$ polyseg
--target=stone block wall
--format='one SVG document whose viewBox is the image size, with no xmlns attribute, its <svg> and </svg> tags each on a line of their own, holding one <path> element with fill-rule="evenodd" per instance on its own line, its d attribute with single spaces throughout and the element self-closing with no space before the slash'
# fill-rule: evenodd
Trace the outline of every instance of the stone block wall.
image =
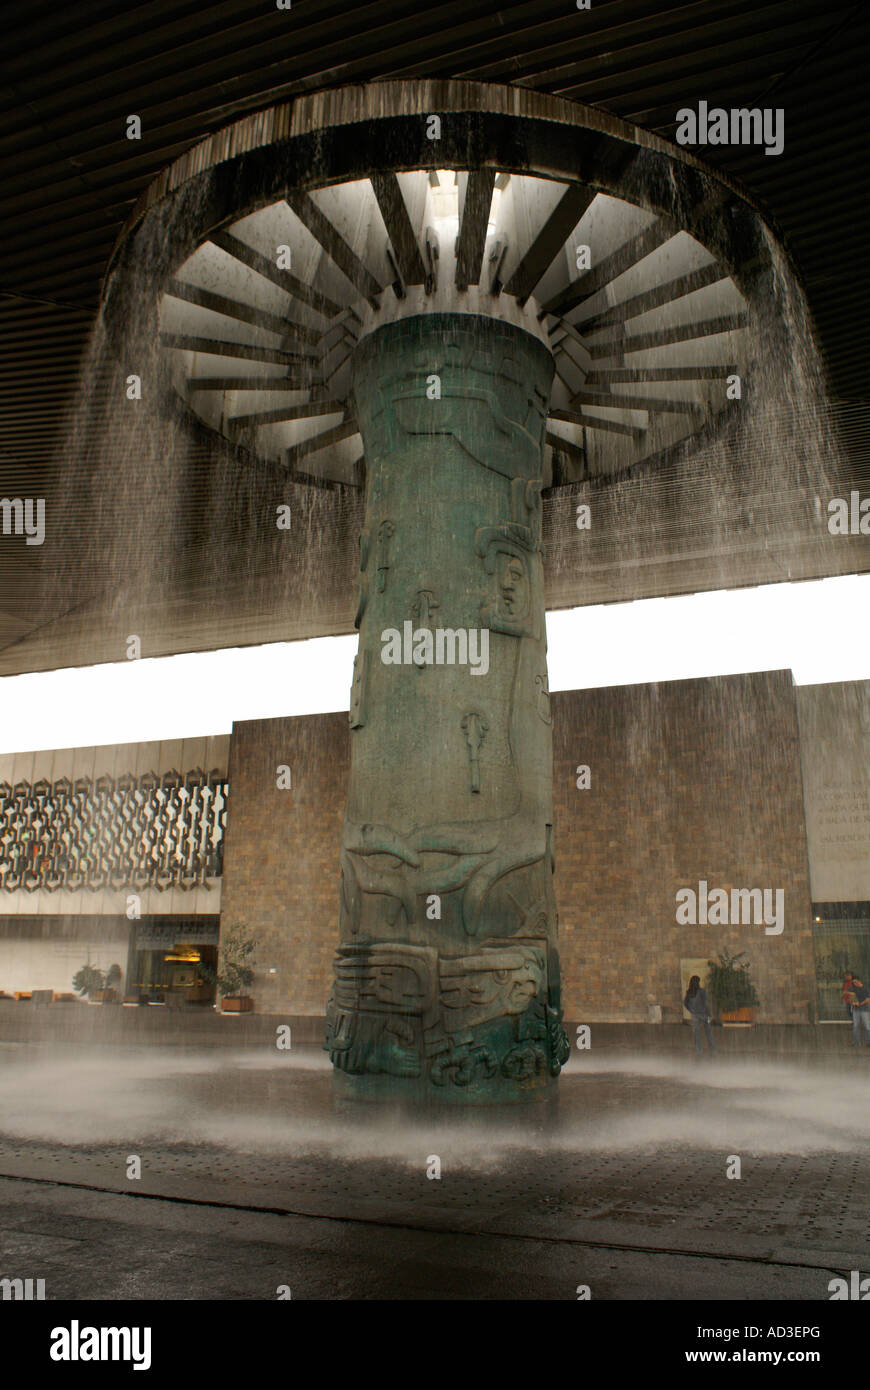
<svg viewBox="0 0 870 1390">
<path fill-rule="evenodd" d="M 553 694 L 556 881 L 566 1018 L 573 1020 L 647 1021 L 650 996 L 673 1022 L 681 1017 L 681 959 L 707 959 L 722 949 L 747 950 L 761 1003 L 759 1021 L 807 1023 L 814 994 L 810 899 L 795 694 L 789 671 Z M 229 747 L 229 808 L 222 891 L 222 929 L 241 921 L 261 940 L 254 993 L 258 1011 L 322 1014 L 331 988 L 333 954 L 338 942 L 339 846 L 346 794 L 350 734 L 346 713 L 237 723 Z M 694 926 L 677 924 L 675 893 L 704 880 L 713 887 L 784 890 L 784 931 L 766 935 L 763 925 Z M 576 768 L 590 766 L 590 790 L 576 789 Z M 292 786 L 278 789 L 279 766 L 289 767 Z"/>
<path fill-rule="evenodd" d="M 802 759 L 807 816 L 812 894 L 815 902 L 870 902 L 870 681 L 805 686 L 796 691 L 802 742 Z"/>
<path fill-rule="evenodd" d="M 645 1021 L 650 999 L 664 1006 L 666 1022 L 681 1018 L 681 960 L 714 958 L 721 949 L 746 951 L 760 1001 L 758 1021 L 806 1023 L 815 996 L 811 909 L 795 695 L 790 671 L 781 671 L 563 693 L 553 695 L 556 883 L 566 1015 L 575 1020 Z M 780 935 L 767 935 L 763 925 L 678 925 L 675 892 L 703 881 L 710 887 L 783 889 L 785 927 Z M 582 764 L 590 766 L 591 788 L 578 791 L 575 771 Z"/>
<path fill-rule="evenodd" d="M 221 936 L 234 924 L 244 924 L 259 943 L 256 980 L 252 990 L 258 1011 L 323 1014 L 331 986 L 333 957 L 338 943 L 339 848 L 346 797 L 350 734 L 346 712 L 235 723 L 230 743 L 229 796 L 221 906 Z M 288 778 L 278 768 L 289 768 L 290 788 L 277 785 Z"/>
</svg>

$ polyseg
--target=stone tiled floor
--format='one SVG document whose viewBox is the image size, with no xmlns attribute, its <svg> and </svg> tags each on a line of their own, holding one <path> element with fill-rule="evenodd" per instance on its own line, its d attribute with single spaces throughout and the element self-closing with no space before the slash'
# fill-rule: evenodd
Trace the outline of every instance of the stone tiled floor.
<svg viewBox="0 0 870 1390">
<path fill-rule="evenodd" d="M 300 1297 L 390 1297 L 573 1298 L 581 1281 L 605 1298 L 825 1298 L 833 1272 L 870 1268 L 870 1169 L 864 1057 L 804 1065 L 797 1061 L 697 1066 L 691 1057 L 574 1057 L 562 1084 L 559 1111 L 439 1120 L 333 1108 L 329 1071 L 317 1053 L 184 1055 L 146 1051 L 65 1053 L 4 1048 L 0 1093 L 0 1178 L 0 1273 L 52 1271 L 58 1296 L 158 1297 L 268 1298 L 284 1282 Z M 141 1158 L 141 1179 L 126 1176 L 131 1154 Z M 235 1244 L 230 1268 L 219 1268 L 229 1239 Z M 426 1176 L 437 1154 L 441 1179 Z M 740 1159 L 740 1179 L 725 1174 Z"/>
</svg>

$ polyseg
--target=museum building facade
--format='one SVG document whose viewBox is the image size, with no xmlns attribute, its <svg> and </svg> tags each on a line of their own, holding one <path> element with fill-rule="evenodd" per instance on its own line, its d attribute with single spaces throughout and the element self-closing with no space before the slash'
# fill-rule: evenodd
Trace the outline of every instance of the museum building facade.
<svg viewBox="0 0 870 1390">
<path fill-rule="evenodd" d="M 870 975 L 870 681 L 796 687 L 789 670 L 551 694 L 547 713 L 552 722 L 555 879 L 565 1018 L 593 1022 L 678 1021 L 686 980 L 722 953 L 745 952 L 758 998 L 758 1022 L 800 1024 L 845 1022 L 840 986 L 845 968 Z M 339 938 L 339 850 L 347 793 L 351 736 L 346 712 L 235 723 L 231 736 L 0 756 L 0 990 L 7 1000 L 57 1001 L 74 996 L 73 977 L 88 963 L 107 976 L 114 965 L 117 1001 L 190 1009 L 210 1006 L 221 936 L 236 925 L 257 940 L 253 994 L 257 1013 L 324 1016 Z"/>
</svg>

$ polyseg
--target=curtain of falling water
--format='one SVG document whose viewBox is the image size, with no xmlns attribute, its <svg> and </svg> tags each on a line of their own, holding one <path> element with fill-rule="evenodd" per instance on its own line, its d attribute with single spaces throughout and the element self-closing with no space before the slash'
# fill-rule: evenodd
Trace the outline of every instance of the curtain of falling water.
<svg viewBox="0 0 870 1390">
<path fill-rule="evenodd" d="M 123 310 L 124 341 L 112 343 L 98 324 L 83 368 L 79 399 L 60 444 L 60 489 L 47 519 L 57 541 L 54 564 L 43 566 L 42 610 L 48 618 L 74 608 L 86 634 L 85 650 L 69 659 L 123 659 L 126 633 L 143 636 L 143 654 L 173 645 L 209 647 L 257 639 L 264 614 L 287 613 L 288 634 L 348 629 L 352 620 L 361 498 L 350 489 L 325 490 L 290 481 L 278 465 L 236 455 L 220 437 L 189 427 L 163 378 L 153 308 L 153 273 L 164 268 L 164 248 L 180 239 L 208 188 L 208 179 L 192 180 L 187 196 L 167 210 L 149 245 L 137 245 L 138 263 Z M 754 564 L 760 556 L 771 581 L 788 579 L 795 535 L 812 541 L 822 571 L 838 562 L 833 539 L 826 536 L 824 506 L 835 490 L 837 450 L 805 300 L 775 240 L 760 222 L 758 234 L 773 264 L 773 296 L 752 327 L 761 350 L 745 384 L 742 418 L 713 443 L 686 445 L 662 468 L 608 484 L 587 484 L 578 497 L 593 502 L 596 522 L 584 546 L 583 561 L 632 564 L 641 576 L 644 562 L 669 547 L 688 553 L 714 585 L 735 581 L 730 553 L 744 549 Z M 574 495 L 553 500 L 546 543 L 549 589 L 578 579 Z M 639 150 L 625 192 L 642 202 L 650 197 L 648 160 Z M 784 322 L 790 350 L 782 355 L 764 351 L 770 332 L 764 313 Z M 196 600 L 182 634 L 169 606 L 183 596 Z M 63 657 L 67 622 L 46 627 L 45 643 Z M 276 526 L 277 505 L 292 506 L 290 534 Z M 127 378 L 141 376 L 143 399 L 127 400 Z"/>
<path fill-rule="evenodd" d="M 140 256 L 121 311 L 124 327 L 120 341 L 98 321 L 81 368 L 79 391 L 58 443 L 59 485 L 46 510 L 51 562 L 41 566 L 38 601 L 44 617 L 42 665 L 125 659 L 127 635 L 141 636 L 143 657 L 168 650 L 232 645 L 281 637 L 280 615 L 286 615 L 288 637 L 351 628 L 362 499 L 352 488 L 325 489 L 292 481 L 280 463 L 235 453 L 227 442 L 197 425 L 182 409 L 170 385 L 157 333 L 152 276 L 161 250 L 177 234 L 178 215 L 190 216 L 190 204 L 177 215 L 167 212 L 163 224 Z M 277 527 L 277 506 L 291 505 L 291 531 Z M 128 398 L 128 379 L 140 377 L 142 399 Z M 192 601 L 196 608 L 177 614 L 178 600 Z"/>
</svg>

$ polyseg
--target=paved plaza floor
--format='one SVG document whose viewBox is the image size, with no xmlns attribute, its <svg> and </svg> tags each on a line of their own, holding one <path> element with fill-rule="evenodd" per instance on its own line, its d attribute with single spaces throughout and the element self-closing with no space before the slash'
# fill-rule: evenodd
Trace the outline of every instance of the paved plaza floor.
<svg viewBox="0 0 870 1390">
<path fill-rule="evenodd" d="M 0 1043 L 0 1277 L 45 1278 L 48 1299 L 275 1299 L 282 1287 L 296 1299 L 576 1299 L 585 1286 L 593 1299 L 829 1299 L 828 1284 L 835 1274 L 870 1270 L 869 1051 L 840 1057 L 698 1061 L 690 1054 L 575 1054 L 562 1078 L 558 1108 L 531 1107 L 485 1116 L 416 1117 L 333 1104 L 328 1061 L 314 1049 L 221 1051 L 144 1048 L 76 1048 Z"/>
</svg>

